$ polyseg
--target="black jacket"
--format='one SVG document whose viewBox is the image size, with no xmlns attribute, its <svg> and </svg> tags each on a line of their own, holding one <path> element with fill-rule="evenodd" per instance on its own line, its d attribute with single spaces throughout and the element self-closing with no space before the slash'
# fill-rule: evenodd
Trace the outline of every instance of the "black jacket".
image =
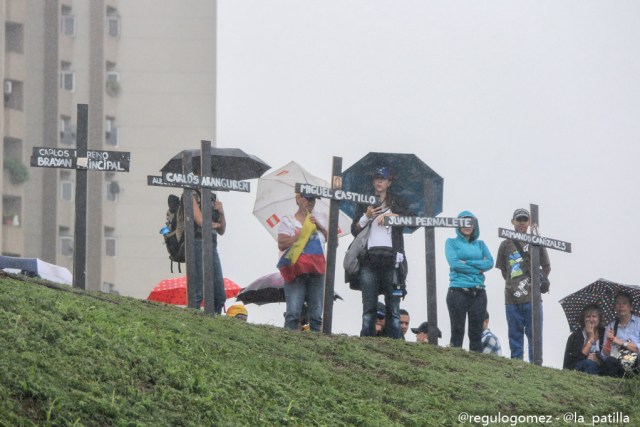
<svg viewBox="0 0 640 427">
<path fill-rule="evenodd" d="M 585 342 L 585 340 L 582 327 L 572 333 L 569 337 L 567 341 L 564 358 L 563 369 L 574 369 L 576 364 L 580 361 L 588 358 L 581 352 Z M 598 330 L 600 350 L 601 348 L 602 350 L 605 331 L 603 327 L 599 327 Z"/>
</svg>

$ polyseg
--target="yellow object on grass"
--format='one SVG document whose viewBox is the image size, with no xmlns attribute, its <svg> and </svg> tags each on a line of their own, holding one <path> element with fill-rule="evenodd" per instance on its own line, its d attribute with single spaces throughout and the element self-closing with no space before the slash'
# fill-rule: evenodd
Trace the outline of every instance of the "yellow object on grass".
<svg viewBox="0 0 640 427">
<path fill-rule="evenodd" d="M 302 253 L 312 234 L 316 232 L 317 228 L 315 224 L 311 222 L 311 215 L 308 213 L 305 218 L 298 238 L 290 248 L 285 257 L 290 260 L 292 264 L 295 264 Z"/>
</svg>

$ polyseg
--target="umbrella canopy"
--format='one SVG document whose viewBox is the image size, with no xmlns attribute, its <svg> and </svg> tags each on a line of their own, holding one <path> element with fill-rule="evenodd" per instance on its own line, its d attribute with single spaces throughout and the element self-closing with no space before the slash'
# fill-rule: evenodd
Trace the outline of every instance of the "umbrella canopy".
<svg viewBox="0 0 640 427">
<path fill-rule="evenodd" d="M 576 330 L 579 326 L 579 318 L 581 310 L 587 305 L 593 303 L 597 304 L 601 310 L 602 316 L 601 320 L 603 324 L 609 323 L 615 319 L 614 300 L 615 295 L 620 291 L 625 291 L 632 295 L 634 300 L 634 305 L 631 310 L 637 315 L 640 313 L 640 287 L 633 285 L 626 285 L 617 283 L 604 279 L 598 279 L 598 280 L 575 292 L 563 298 L 559 301 L 565 313 L 571 330 Z"/>
<path fill-rule="evenodd" d="M 311 174 L 297 163 L 293 161 L 272 172 L 259 178 L 253 213 L 272 236 L 277 240 L 277 225 L 283 216 L 294 214 L 298 208 L 295 202 L 295 183 L 306 183 L 326 187 L 330 187 L 326 181 Z M 339 215 L 338 228 L 339 237 L 350 234 L 351 219 L 345 214 L 341 212 Z M 317 199 L 313 212 L 323 213 L 328 217 L 330 199 Z"/>
<path fill-rule="evenodd" d="M 21 273 L 33 277 L 37 277 L 54 282 L 71 285 L 72 283 L 72 274 L 67 268 L 45 262 L 37 258 L 25 258 L 4 256 L 0 256 L 0 268 L 10 273 Z"/>
<path fill-rule="evenodd" d="M 151 292 L 146 300 L 184 306 L 187 306 L 187 297 L 186 276 L 175 278 L 162 280 Z M 234 298 L 242 289 L 239 285 L 227 278 L 224 278 L 224 287 L 227 298 Z"/>
<path fill-rule="evenodd" d="M 219 178 L 225 178 L 235 180 L 242 180 L 258 178 L 271 167 L 256 156 L 247 154 L 243 150 L 236 148 L 225 148 L 211 147 L 211 176 Z M 193 160 L 193 172 L 199 171 L 200 157 L 201 149 L 184 150 L 175 155 L 170 161 L 161 168 L 161 172 L 168 172 L 183 173 L 182 156 L 185 151 L 191 152 Z"/>
<path fill-rule="evenodd" d="M 261 305 L 271 303 L 285 302 L 284 284 L 284 280 L 280 273 L 276 272 L 271 274 L 266 275 L 259 278 L 254 281 L 246 287 L 236 296 L 236 300 L 248 304 L 252 303 L 254 304 Z M 334 300 L 343 298 L 336 293 L 334 293 Z"/>
<path fill-rule="evenodd" d="M 431 177 L 435 182 L 435 197 L 434 216 L 442 212 L 443 190 L 443 179 L 414 154 L 370 152 L 343 172 L 342 179 L 343 190 L 363 194 L 373 195 L 372 177 L 375 170 L 383 166 L 390 167 L 393 172 L 393 183 L 389 190 L 394 196 L 403 200 L 408 206 L 410 212 L 417 216 L 425 216 L 424 180 Z M 356 204 L 352 202 L 342 202 L 340 209 L 352 218 L 355 214 Z M 417 229 L 405 227 L 403 231 L 408 234 Z"/>
</svg>

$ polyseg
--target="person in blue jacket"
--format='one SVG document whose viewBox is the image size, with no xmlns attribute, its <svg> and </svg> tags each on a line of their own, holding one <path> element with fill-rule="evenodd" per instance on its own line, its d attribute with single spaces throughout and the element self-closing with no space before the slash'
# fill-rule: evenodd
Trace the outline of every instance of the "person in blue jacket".
<svg viewBox="0 0 640 427">
<path fill-rule="evenodd" d="M 456 229 L 457 237 L 447 239 L 445 249 L 446 257 L 450 267 L 450 284 L 446 299 L 451 325 L 451 333 L 450 346 L 455 347 L 462 347 L 465 329 L 465 323 L 468 316 L 468 327 L 469 347 L 471 351 L 482 352 L 482 329 L 487 303 L 484 272 L 490 270 L 493 266 L 493 258 L 484 242 L 478 239 L 480 234 L 478 222 L 474 215 L 468 211 L 462 211 L 457 218 L 471 218 L 475 219 L 473 227 L 463 227 Z"/>
</svg>

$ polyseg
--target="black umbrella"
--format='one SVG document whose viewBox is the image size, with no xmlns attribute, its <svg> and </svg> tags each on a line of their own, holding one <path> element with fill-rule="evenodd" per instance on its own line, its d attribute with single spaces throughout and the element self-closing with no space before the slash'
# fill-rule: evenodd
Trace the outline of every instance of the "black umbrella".
<svg viewBox="0 0 640 427">
<path fill-rule="evenodd" d="M 605 324 L 609 323 L 615 319 L 614 300 L 616 294 L 620 291 L 625 291 L 632 295 L 634 302 L 632 310 L 635 314 L 640 313 L 640 287 L 633 285 L 626 285 L 617 283 L 604 279 L 600 279 L 563 298 L 559 301 L 565 313 L 571 330 L 579 329 L 579 318 L 581 310 L 587 305 L 593 303 L 599 305 L 602 315 L 601 323 Z"/>
<path fill-rule="evenodd" d="M 417 216 L 425 216 L 424 180 L 431 177 L 435 182 L 435 197 L 434 216 L 442 212 L 443 188 L 443 179 L 414 154 L 370 152 L 343 172 L 342 179 L 342 190 L 363 194 L 373 195 L 372 177 L 376 169 L 385 166 L 391 168 L 394 176 L 392 185 L 389 191 L 396 197 L 401 198 L 408 206 L 408 211 Z M 356 204 L 351 202 L 341 202 L 340 209 L 352 218 L 355 216 Z M 417 229 L 405 227 L 403 231 L 407 234 Z"/>
<path fill-rule="evenodd" d="M 259 305 L 271 303 L 285 302 L 284 280 L 280 273 L 277 272 L 260 277 L 247 286 L 236 296 L 236 300 L 248 304 L 253 303 Z M 334 294 L 334 300 L 339 299 L 343 299 L 338 294 Z"/>
<path fill-rule="evenodd" d="M 256 156 L 245 153 L 243 150 L 236 148 L 225 148 L 211 147 L 211 176 L 218 178 L 223 178 L 235 180 L 242 180 L 258 178 L 271 168 L 270 166 Z M 191 152 L 193 161 L 193 172 L 195 173 L 199 170 L 201 149 L 190 149 L 184 150 L 175 155 L 170 161 L 161 168 L 161 172 L 166 172 L 183 173 L 182 156 L 185 151 Z"/>
</svg>

